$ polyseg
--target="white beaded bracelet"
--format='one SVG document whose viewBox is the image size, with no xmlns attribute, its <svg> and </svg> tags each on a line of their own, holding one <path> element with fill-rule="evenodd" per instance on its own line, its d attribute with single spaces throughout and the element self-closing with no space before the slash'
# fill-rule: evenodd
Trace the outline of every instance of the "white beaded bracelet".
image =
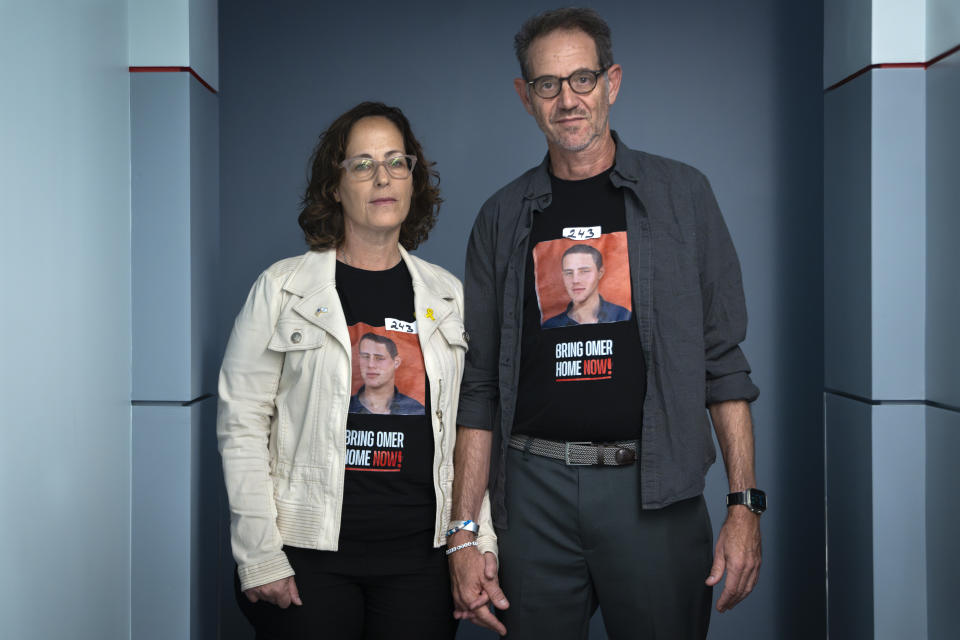
<svg viewBox="0 0 960 640">
<path fill-rule="evenodd" d="M 478 541 L 473 541 L 464 543 L 451 548 L 447 549 L 445 553 L 448 556 L 457 551 L 471 546 L 478 546 Z"/>
</svg>

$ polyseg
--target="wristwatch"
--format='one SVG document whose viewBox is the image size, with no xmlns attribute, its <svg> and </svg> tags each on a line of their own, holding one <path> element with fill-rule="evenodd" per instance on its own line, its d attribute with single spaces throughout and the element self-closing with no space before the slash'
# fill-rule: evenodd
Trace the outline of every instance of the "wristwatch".
<svg viewBox="0 0 960 640">
<path fill-rule="evenodd" d="M 766 510 L 767 506 L 766 495 L 764 491 L 755 488 L 751 488 L 744 491 L 732 493 L 728 493 L 726 501 L 728 507 L 735 505 L 743 505 L 750 509 L 753 513 L 760 515 Z"/>
</svg>

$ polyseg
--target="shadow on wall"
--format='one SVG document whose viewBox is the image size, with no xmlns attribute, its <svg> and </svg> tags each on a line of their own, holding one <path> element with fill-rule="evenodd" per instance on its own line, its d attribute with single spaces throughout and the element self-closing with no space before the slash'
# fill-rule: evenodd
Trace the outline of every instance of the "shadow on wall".
<svg viewBox="0 0 960 640">
<path fill-rule="evenodd" d="M 785 638 L 809 639 L 826 637 L 826 575 L 824 493 L 823 356 L 823 109 L 821 56 L 823 48 L 823 25 L 821 8 L 802 7 L 794 3 L 777 4 L 776 36 L 777 71 L 775 83 L 778 115 L 774 254 L 776 271 L 771 326 L 774 333 L 775 380 L 778 385 L 777 401 L 769 407 L 770 441 L 764 453 L 771 457 L 761 466 L 778 490 L 773 508 L 766 517 L 764 534 L 777 533 L 776 545 L 767 545 L 769 565 L 780 568 L 778 575 L 764 574 L 764 587 L 774 591 L 772 616 L 779 620 Z"/>
</svg>

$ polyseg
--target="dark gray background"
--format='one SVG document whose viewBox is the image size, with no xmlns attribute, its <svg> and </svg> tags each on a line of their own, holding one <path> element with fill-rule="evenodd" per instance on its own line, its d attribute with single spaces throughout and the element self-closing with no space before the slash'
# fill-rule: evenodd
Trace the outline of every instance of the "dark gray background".
<svg viewBox="0 0 960 640">
<path fill-rule="evenodd" d="M 751 325 L 745 348 L 762 394 L 755 407 L 759 485 L 768 491 L 771 507 L 763 519 L 764 565 L 757 591 L 734 611 L 713 617 L 711 638 L 823 638 L 825 618 L 822 389 L 823 385 L 822 218 L 823 187 L 821 62 L 822 4 L 688 0 L 675 2 L 590 2 L 612 26 L 615 58 L 624 68 L 623 84 L 611 122 L 628 145 L 679 159 L 700 168 L 710 179 L 741 257 Z M 306 250 L 296 222 L 309 152 L 330 120 L 361 100 L 376 99 L 402 107 L 440 173 L 444 198 L 440 224 L 418 254 L 461 275 L 468 231 L 479 206 L 497 188 L 542 159 L 546 147 L 541 134 L 511 88 L 518 71 L 511 40 L 523 19 L 553 5 L 534 2 L 492 2 L 462 6 L 445 3 L 342 3 L 233 1 L 220 3 L 220 33 L 222 342 L 253 278 L 274 260 Z M 726 482 L 719 464 L 709 473 L 707 493 L 716 530 L 722 521 Z M 242 637 L 229 592 L 223 592 L 222 637 Z M 465 624 L 459 638 L 493 637 Z"/>
</svg>

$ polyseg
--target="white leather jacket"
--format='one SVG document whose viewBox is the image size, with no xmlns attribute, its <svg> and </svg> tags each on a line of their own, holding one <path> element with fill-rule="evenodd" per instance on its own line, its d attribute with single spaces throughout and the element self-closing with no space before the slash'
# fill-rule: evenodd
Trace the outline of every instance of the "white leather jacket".
<svg viewBox="0 0 960 640">
<path fill-rule="evenodd" d="M 282 550 L 283 544 L 319 550 L 338 549 L 345 469 L 345 428 L 351 391 L 351 346 L 344 315 L 335 287 L 335 251 L 328 250 L 286 259 L 272 265 L 258 278 L 235 322 L 220 371 L 217 432 L 231 514 L 231 541 L 243 590 L 295 574 Z M 459 391 L 467 343 L 463 319 L 462 283 L 446 271 L 399 249 L 412 278 L 419 338 L 429 383 L 434 441 L 434 481 L 437 505 L 434 546 L 443 546 L 451 511 L 454 448 Z M 496 552 L 496 540 L 485 496 L 480 519 L 479 550 Z"/>
</svg>

